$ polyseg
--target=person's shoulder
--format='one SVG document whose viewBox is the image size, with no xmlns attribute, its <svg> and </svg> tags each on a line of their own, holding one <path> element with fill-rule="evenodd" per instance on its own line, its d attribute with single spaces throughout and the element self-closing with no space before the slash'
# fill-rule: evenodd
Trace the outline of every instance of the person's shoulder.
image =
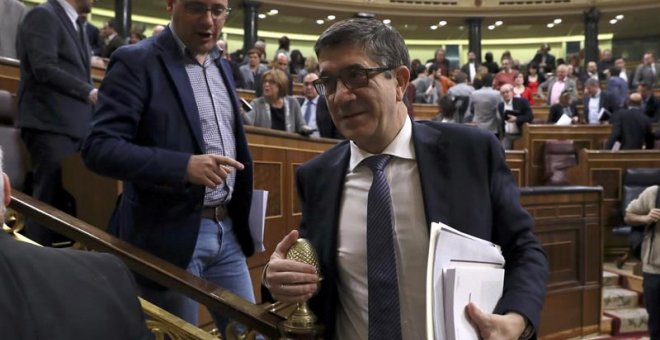
<svg viewBox="0 0 660 340">
<path fill-rule="evenodd" d="M 429 134 L 438 134 L 439 138 L 450 141 L 452 145 L 464 143 L 475 144 L 483 144 L 495 138 L 492 132 L 471 125 L 442 123 L 434 121 L 417 121 L 413 123 L 414 133 Z"/>
<path fill-rule="evenodd" d="M 111 61 L 118 60 L 129 61 L 129 62 L 141 65 L 140 61 L 144 61 L 149 58 L 153 57 L 156 50 L 156 37 L 150 37 L 139 42 L 135 44 L 130 44 L 124 45 L 119 48 L 112 53 Z"/>
<path fill-rule="evenodd" d="M 324 152 L 311 160 L 308 161 L 299 167 L 299 171 L 302 173 L 315 173 L 321 169 L 325 168 L 329 165 L 341 160 L 342 156 L 344 158 L 349 151 L 350 144 L 349 146 L 350 140 L 343 140 L 329 149 Z"/>
</svg>

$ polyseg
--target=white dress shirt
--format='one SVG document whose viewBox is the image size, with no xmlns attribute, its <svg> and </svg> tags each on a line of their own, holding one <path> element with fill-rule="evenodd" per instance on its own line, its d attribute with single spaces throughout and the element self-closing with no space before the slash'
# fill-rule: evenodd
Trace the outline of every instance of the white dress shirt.
<svg viewBox="0 0 660 340">
<path fill-rule="evenodd" d="M 600 91 L 598 91 L 598 93 L 594 96 L 589 98 L 588 105 L 588 110 L 589 124 L 600 124 L 599 118 L 600 100 Z"/>
<path fill-rule="evenodd" d="M 57 0 L 59 4 L 63 7 L 65 12 L 67 16 L 71 21 L 75 31 L 77 32 L 78 30 L 77 20 L 79 16 L 79 15 L 75 9 L 70 3 L 65 0 Z"/>
<path fill-rule="evenodd" d="M 319 97 L 318 95 L 310 101 L 307 97 L 305 99 L 301 108 L 301 111 L 303 115 L 303 118 L 307 118 L 304 116 L 308 106 L 311 105 L 311 113 L 309 121 L 306 122 L 307 126 L 315 130 L 310 136 L 320 137 L 320 134 L 318 130 L 318 126 L 316 117 L 316 113 Z"/>
<path fill-rule="evenodd" d="M 469 80 L 471 84 L 474 80 L 476 76 L 476 70 L 475 63 L 471 63 L 473 62 L 469 63 Z"/>
<path fill-rule="evenodd" d="M 412 137 L 412 123 L 407 116 L 404 125 L 396 137 L 385 149 L 382 153 L 395 156 L 386 167 L 385 172 L 390 188 L 393 212 L 396 263 L 398 276 L 402 332 L 403 339 L 425 339 L 425 296 L 426 268 L 429 239 L 429 227 L 426 221 L 419 174 Z M 372 155 L 350 142 L 351 157 L 344 185 L 339 222 L 338 239 L 338 281 L 339 303 L 337 311 L 336 339 L 368 339 L 368 286 L 366 234 L 368 193 L 373 178 L 371 170 L 365 165 L 361 164 L 362 160 Z"/>
</svg>

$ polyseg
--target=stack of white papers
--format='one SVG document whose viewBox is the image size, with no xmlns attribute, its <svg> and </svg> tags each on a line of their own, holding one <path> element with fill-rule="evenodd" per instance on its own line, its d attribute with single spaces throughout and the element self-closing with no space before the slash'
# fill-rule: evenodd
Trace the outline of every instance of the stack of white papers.
<svg viewBox="0 0 660 340">
<path fill-rule="evenodd" d="M 441 223 L 433 223 L 431 229 L 428 261 L 427 266 L 427 339 L 444 340 L 460 339 L 462 340 L 479 339 L 476 329 L 470 322 L 466 312 L 465 307 L 470 301 L 484 312 L 491 313 L 502 295 L 505 261 L 501 253 L 500 247 L 492 243 L 461 232 Z"/>
<path fill-rule="evenodd" d="M 565 113 L 559 118 L 555 125 L 563 126 L 567 126 L 572 124 L 572 118 L 570 117 Z"/>
<path fill-rule="evenodd" d="M 267 208 L 268 192 L 267 190 L 253 190 L 250 212 L 248 221 L 250 232 L 256 252 L 265 252 L 265 247 L 263 242 L 264 236 L 264 232 L 266 212 Z"/>
</svg>

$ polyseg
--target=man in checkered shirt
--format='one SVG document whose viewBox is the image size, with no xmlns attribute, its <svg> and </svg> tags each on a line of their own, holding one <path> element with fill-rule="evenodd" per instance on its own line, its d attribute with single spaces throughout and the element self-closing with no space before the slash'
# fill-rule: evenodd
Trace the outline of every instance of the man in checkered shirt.
<svg viewBox="0 0 660 340">
<path fill-rule="evenodd" d="M 255 251 L 247 223 L 252 191 L 252 162 L 241 120 L 235 86 L 230 67 L 215 43 L 230 11 L 227 0 L 167 0 L 167 7 L 172 17 L 171 24 L 160 34 L 136 44 L 118 49 L 113 55 L 100 90 L 100 100 L 92 123 L 91 132 L 84 145 L 83 156 L 87 166 L 99 174 L 123 180 L 123 192 L 109 224 L 109 230 L 119 237 L 253 302 L 254 296 L 245 258 Z M 193 324 L 197 324 L 197 304 L 184 296 L 138 276 L 143 296 Z M 218 315 L 213 315 L 217 325 L 223 330 L 227 320 Z"/>
</svg>

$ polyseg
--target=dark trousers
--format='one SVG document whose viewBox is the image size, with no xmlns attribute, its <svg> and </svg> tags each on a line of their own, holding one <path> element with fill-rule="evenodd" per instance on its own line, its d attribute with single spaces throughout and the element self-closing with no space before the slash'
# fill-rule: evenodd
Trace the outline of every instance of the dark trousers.
<svg viewBox="0 0 660 340">
<path fill-rule="evenodd" d="M 644 303 L 649 316 L 648 323 L 649 333 L 652 340 L 660 340 L 660 274 L 643 273 L 643 285 Z"/>
<path fill-rule="evenodd" d="M 61 163 L 66 157 L 80 150 L 81 140 L 64 135 L 45 131 L 23 128 L 20 135 L 24 141 L 31 156 L 33 176 L 33 197 L 38 200 L 71 214 L 75 214 L 75 210 L 72 206 L 70 195 L 64 191 L 62 184 Z M 45 246 L 50 246 L 55 242 L 65 241 L 66 239 L 33 221 L 29 219 L 26 225 L 26 236 Z"/>
</svg>

